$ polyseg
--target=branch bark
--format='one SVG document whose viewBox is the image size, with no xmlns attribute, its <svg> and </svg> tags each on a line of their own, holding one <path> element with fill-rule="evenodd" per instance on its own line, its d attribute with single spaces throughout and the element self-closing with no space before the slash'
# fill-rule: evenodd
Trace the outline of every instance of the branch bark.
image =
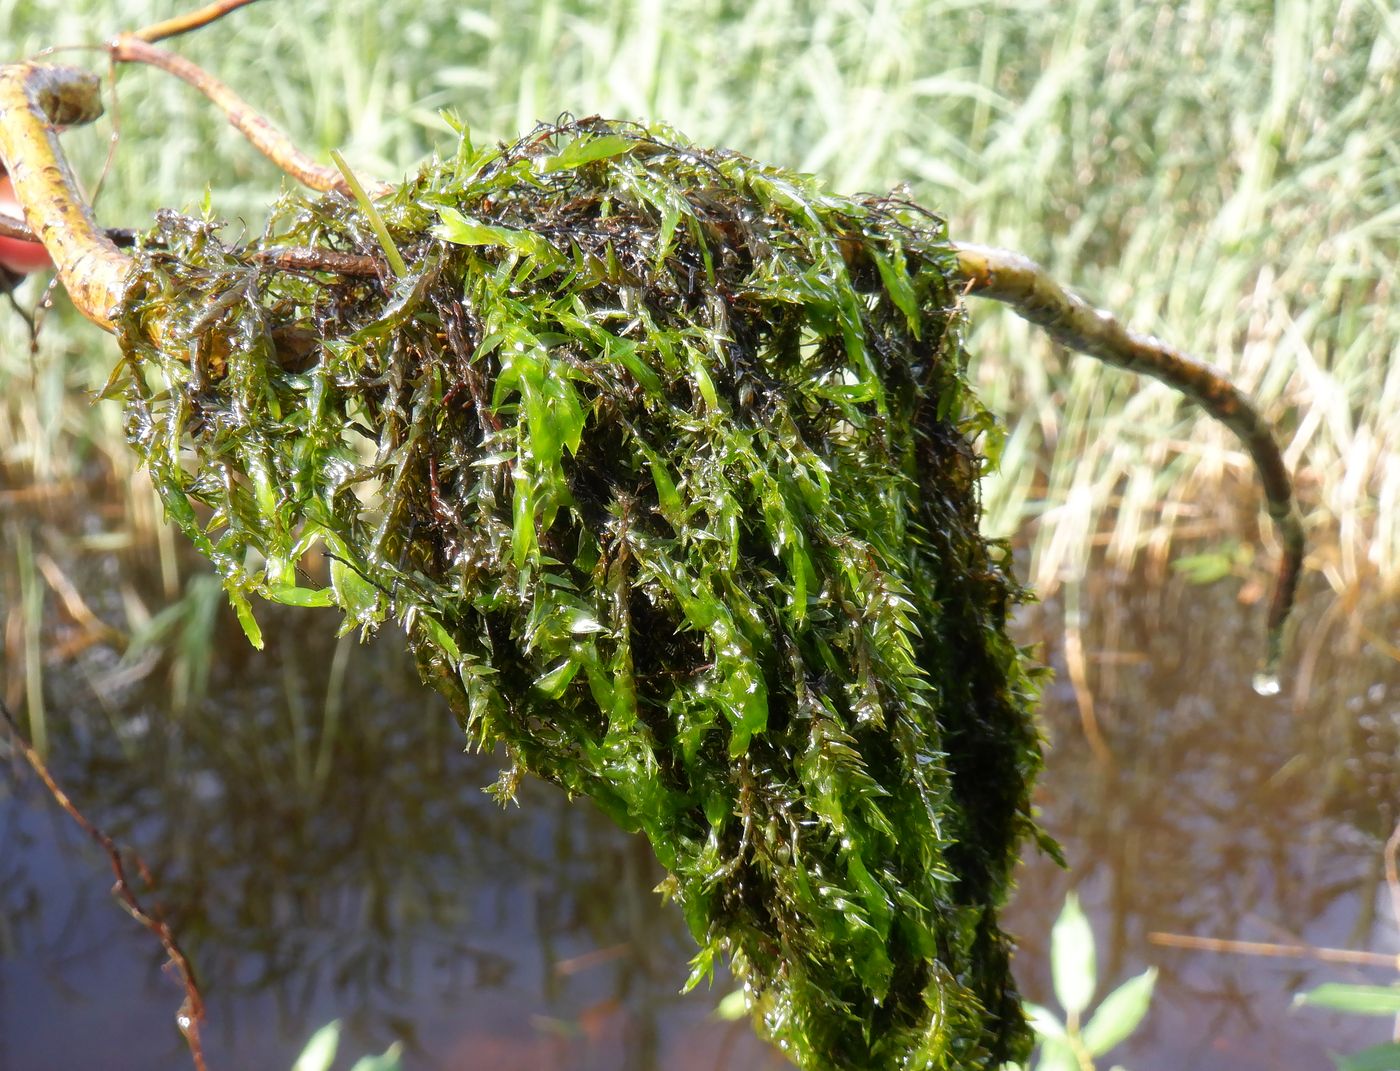
<svg viewBox="0 0 1400 1071">
<path fill-rule="evenodd" d="M 56 127 L 90 123 L 102 113 L 98 81 L 95 75 L 75 68 L 34 64 L 17 64 L 0 67 L 0 153 L 33 236 L 45 245 L 63 283 L 79 312 L 106 330 L 113 330 L 113 317 L 131 262 L 97 225 L 60 148 Z"/>
<path fill-rule="evenodd" d="M 158 48 L 136 34 L 122 34 L 107 43 L 108 52 L 115 62 L 136 62 L 154 66 L 182 80 L 199 91 L 264 155 L 295 180 L 313 189 L 325 192 L 336 191 L 349 196 L 351 191 L 337 168 L 320 165 L 298 149 L 285 134 L 243 100 L 228 86 L 197 65 L 171 52 Z"/>
<path fill-rule="evenodd" d="M 217 0 L 201 8 L 183 15 L 174 17 L 130 33 L 131 37 L 151 43 L 186 33 L 204 26 L 233 11 L 257 1 L 255 0 Z"/>
<path fill-rule="evenodd" d="M 1276 677 L 1282 657 L 1285 625 L 1296 596 L 1305 547 L 1302 519 L 1293 492 L 1291 478 L 1272 430 L 1250 403 L 1220 372 L 1156 338 L 1132 332 L 1108 312 L 1094 308 L 1082 298 L 1056 283 L 1038 264 L 1015 252 L 956 242 L 957 269 L 971 294 L 1007 303 L 1022 317 L 1044 328 L 1057 342 L 1114 366 L 1157 379 L 1173 387 L 1231 430 L 1246 447 L 1258 471 L 1271 517 L 1278 528 L 1283 546 L 1267 621 L 1267 646 L 1259 690 L 1277 690 Z"/>
</svg>

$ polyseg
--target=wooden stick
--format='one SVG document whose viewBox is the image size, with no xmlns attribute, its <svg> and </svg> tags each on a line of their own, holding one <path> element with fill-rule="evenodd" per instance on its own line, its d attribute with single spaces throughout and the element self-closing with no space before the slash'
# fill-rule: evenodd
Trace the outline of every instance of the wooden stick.
<svg viewBox="0 0 1400 1071">
<path fill-rule="evenodd" d="M 1351 965 L 1380 967 L 1400 971 L 1400 955 L 1379 953 L 1296 944 L 1285 944 L 1209 938 L 1161 932 L 1149 932 L 1147 938 L 1150 943 L 1160 946 L 1221 953 L 1226 953 L 1275 958 L 1296 958 Z"/>
<path fill-rule="evenodd" d="M 319 164 L 296 148 L 289 138 L 226 85 L 197 65 L 177 55 L 156 47 L 137 35 L 123 33 L 108 43 L 108 51 L 115 62 L 138 62 L 154 66 L 184 81 L 199 91 L 225 115 L 229 122 L 249 140 L 255 148 L 298 182 L 318 191 L 336 191 L 349 195 L 348 187 L 337 169 Z M 385 188 L 377 188 L 374 192 L 383 192 Z"/>
<path fill-rule="evenodd" d="M 1098 310 L 1051 279 L 1041 267 L 1019 253 L 955 242 L 956 271 L 970 293 L 1008 303 L 1024 318 L 1045 328 L 1056 341 L 1116 366 L 1155 377 L 1185 394 L 1237 435 L 1250 453 L 1262 482 L 1270 514 L 1281 533 L 1283 549 L 1267 620 L 1266 657 L 1256 686 L 1261 692 L 1276 693 L 1286 624 L 1296 596 L 1305 546 L 1301 516 L 1293 495 L 1291 478 L 1271 430 L 1243 394 L 1217 371 L 1155 338 L 1133 333 L 1107 312 Z M 34 232 L 45 243 L 74 302 L 90 319 L 111 331 L 113 312 L 130 262 L 97 227 L 82 201 L 57 145 L 53 124 L 88 122 L 102 111 L 94 77 L 71 69 L 18 65 L 0 69 L 0 154 L 12 170 L 16 190 Z M 108 46 L 114 62 L 144 62 L 171 73 L 200 90 L 261 152 L 292 177 L 316 190 L 350 192 L 341 173 L 310 160 L 281 132 L 222 83 L 191 62 L 151 45 L 145 38 L 197 28 L 242 4 L 225 0 L 186 17 L 114 39 Z"/>
<path fill-rule="evenodd" d="M 957 272 L 967 284 L 969 293 L 1010 304 L 1020 316 L 1044 328 L 1058 342 L 1117 367 L 1156 378 L 1184 394 L 1237 435 L 1255 463 L 1272 518 L 1284 543 L 1267 620 L 1266 656 L 1255 688 L 1268 695 L 1278 690 L 1277 676 L 1283 653 L 1284 629 L 1296 596 L 1305 547 L 1302 518 L 1293 495 L 1291 478 L 1271 429 L 1248 400 L 1223 374 L 1156 338 L 1131 332 L 1108 312 L 1095 308 L 1051 279 L 1039 265 L 1015 252 L 956 242 Z"/>
<path fill-rule="evenodd" d="M 45 246 L 76 308 L 92 321 L 110 332 L 131 262 L 97 225 L 59 146 L 56 127 L 89 123 L 102 113 L 97 77 L 76 68 L 33 64 L 0 66 L 0 154 L 33 235 Z"/>
<path fill-rule="evenodd" d="M 249 5 L 257 0 L 217 0 L 202 8 L 184 15 L 174 17 L 133 32 L 129 36 L 151 43 L 192 31 L 208 24 L 236 9 Z"/>
</svg>

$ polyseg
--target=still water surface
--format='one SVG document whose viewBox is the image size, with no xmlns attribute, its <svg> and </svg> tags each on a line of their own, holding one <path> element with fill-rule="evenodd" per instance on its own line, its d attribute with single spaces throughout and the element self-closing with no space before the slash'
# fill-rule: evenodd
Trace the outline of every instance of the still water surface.
<svg viewBox="0 0 1400 1071">
<path fill-rule="evenodd" d="M 311 1030 L 336 1017 L 347 1023 L 343 1057 L 406 1041 L 410 1067 L 480 1071 L 745 1071 L 782 1066 L 746 1027 L 711 1017 L 727 985 L 679 997 L 692 948 L 680 920 L 650 891 L 661 877 L 642 842 L 622 836 L 591 807 L 534 782 L 504 811 L 480 791 L 498 772 L 494 757 L 469 755 L 445 706 L 420 687 L 395 635 L 364 646 L 335 638 L 331 613 L 260 609 L 268 650 L 252 652 L 210 588 L 207 635 L 196 597 L 188 620 L 191 647 L 213 645 L 204 697 L 173 710 L 184 684 L 172 684 L 171 665 L 85 641 L 50 591 L 45 597 L 45 695 L 55 774 L 90 817 L 147 858 L 174 926 L 200 972 L 209 1008 L 205 1045 L 214 1069 L 288 1068 Z M 1042 706 L 1051 746 L 1039 796 L 1045 824 L 1064 846 L 1072 871 L 1029 857 L 1008 922 L 1023 941 L 1017 969 L 1028 997 L 1051 1005 L 1047 933 L 1068 889 L 1078 888 L 1097 931 L 1104 987 L 1157 964 L 1159 993 L 1143 1031 L 1115 1057 L 1136 1071 L 1328 1068 L 1327 1054 L 1385 1041 L 1389 1026 L 1289 1008 L 1293 993 L 1326 980 L 1390 981 L 1385 972 L 1160 947 L 1148 935 L 1164 933 L 1400 952 L 1380 851 L 1400 813 L 1400 665 L 1394 654 L 1400 614 L 1381 605 L 1342 607 L 1320 593 L 1303 604 L 1293 688 L 1270 700 L 1248 687 L 1259 643 L 1259 608 L 1240 605 L 1237 580 L 1200 588 L 1104 574 L 1080 592 L 1086 691 L 1076 694 L 1065 667 L 1064 618 L 1057 604 L 1025 611 L 1020 631 L 1058 671 Z M 189 1067 L 173 1018 L 182 997 L 153 940 L 111 901 L 108 865 L 11 756 L 0 779 L 0 1069 Z M 71 536 L 50 547 L 99 616 L 118 621 L 135 583 L 154 608 L 163 604 L 147 559 L 79 549 Z M 9 516 L 1 549 L 13 562 L 18 519 Z M 3 666 L 8 691 L 20 666 L 13 641 Z M 1100 738 L 1091 748 L 1084 728 L 1089 714 Z"/>
</svg>

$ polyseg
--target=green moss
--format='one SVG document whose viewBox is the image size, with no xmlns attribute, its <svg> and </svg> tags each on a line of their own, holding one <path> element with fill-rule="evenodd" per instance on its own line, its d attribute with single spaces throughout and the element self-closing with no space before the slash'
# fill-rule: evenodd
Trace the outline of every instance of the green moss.
<svg viewBox="0 0 1400 1071">
<path fill-rule="evenodd" d="M 402 622 L 425 677 L 449 698 L 473 741 L 505 744 L 513 762 L 495 790 L 506 796 L 525 771 L 592 799 L 621 825 L 648 837 L 698 944 L 693 982 L 728 955 L 769 1035 L 805 1070 L 993 1068 L 1029 1045 L 997 917 L 1029 819 L 1028 787 L 1041 759 L 1031 713 L 1035 676 L 1003 630 L 1017 591 L 1004 550 L 978 535 L 979 438 L 995 428 L 967 387 L 943 221 L 902 201 L 831 196 L 810 180 L 733 154 L 693 148 L 666 132 L 594 120 L 541 129 L 518 143 L 434 165 L 378 206 L 408 272 L 362 277 L 272 269 L 251 250 L 226 249 L 209 224 L 168 216 L 147 244 L 120 316 L 125 359 L 113 383 L 129 404 L 130 431 L 175 521 L 214 562 L 256 643 L 249 596 L 343 608 L 347 628 Z M 353 202 L 287 198 L 262 247 L 313 246 L 378 257 L 382 243 Z M 297 563 L 315 546 L 332 559 L 329 588 L 306 587 Z"/>
</svg>

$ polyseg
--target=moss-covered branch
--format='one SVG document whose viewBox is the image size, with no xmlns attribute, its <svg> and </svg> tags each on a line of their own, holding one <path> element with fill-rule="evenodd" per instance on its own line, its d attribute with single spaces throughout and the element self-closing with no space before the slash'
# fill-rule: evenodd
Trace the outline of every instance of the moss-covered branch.
<svg viewBox="0 0 1400 1071">
<path fill-rule="evenodd" d="M 34 64 L 0 66 L 0 153 L 33 234 L 46 247 L 75 306 L 90 320 L 109 331 L 113 329 L 113 318 L 131 262 L 97 225 L 59 146 L 57 127 L 92 122 L 102 111 L 96 76 L 76 68 Z"/>
</svg>

